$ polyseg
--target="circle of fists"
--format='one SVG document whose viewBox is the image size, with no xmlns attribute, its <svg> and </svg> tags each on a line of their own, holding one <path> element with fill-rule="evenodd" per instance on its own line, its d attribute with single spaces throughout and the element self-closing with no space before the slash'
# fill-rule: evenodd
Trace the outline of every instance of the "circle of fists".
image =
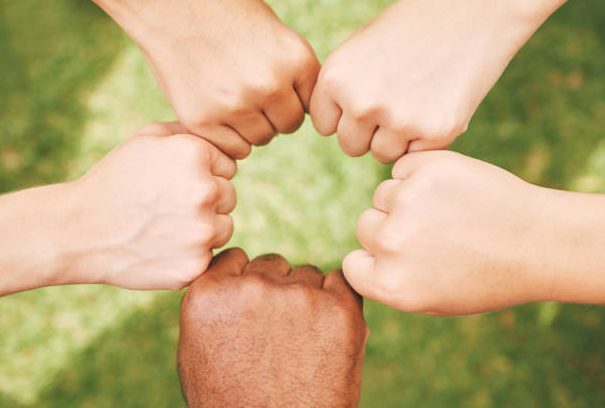
<svg viewBox="0 0 605 408">
<path fill-rule="evenodd" d="M 496 173 L 495 178 L 516 187 L 517 179 L 460 155 L 427 152 L 445 149 L 466 129 L 474 111 L 505 68 L 511 53 L 493 58 L 483 58 L 490 48 L 475 31 L 473 11 L 454 15 L 439 12 L 442 2 L 435 0 L 413 0 L 395 3 L 343 44 L 321 66 L 309 42 L 285 25 L 262 0 L 232 0 L 204 3 L 199 13 L 184 12 L 179 6 L 167 11 L 166 22 L 174 18 L 182 29 L 168 37 L 137 38 L 180 123 L 156 125 L 154 137 L 138 137 L 125 145 L 139 146 L 146 157 L 141 167 L 125 163 L 128 147 L 119 149 L 99 167 L 99 173 L 123 166 L 135 187 L 106 186 L 140 198 L 137 209 L 156 201 L 165 206 L 166 214 L 149 212 L 138 224 L 127 217 L 121 226 L 122 236 L 111 236 L 114 242 L 128 241 L 132 250 L 126 264 L 115 263 L 104 276 L 105 281 L 128 287 L 180 288 L 192 281 L 208 267 L 212 249 L 225 245 L 234 230 L 229 214 L 235 205 L 235 191 L 229 180 L 235 172 L 235 160 L 246 158 L 253 147 L 269 143 L 276 134 L 293 132 L 300 127 L 307 111 L 319 133 L 326 135 L 336 134 L 344 153 L 357 157 L 370 151 L 379 162 L 390 163 L 399 159 L 393 178 L 378 187 L 374 205 L 359 221 L 358 237 L 365 250 L 348 255 L 344 263 L 344 274 L 359 292 L 405 310 L 439 313 L 471 313 L 479 308 L 465 307 L 444 290 L 438 300 L 423 295 L 423 289 L 439 287 L 432 282 L 413 281 L 444 264 L 430 264 L 426 259 L 455 259 L 460 253 L 472 259 L 472 252 L 456 251 L 452 241 L 458 232 L 464 249 L 471 244 L 456 219 L 455 209 L 468 210 L 466 202 L 484 201 L 476 209 L 479 215 L 488 204 L 498 208 L 497 194 L 475 198 L 463 180 L 486 181 L 464 168 L 473 168 L 481 174 Z M 141 275 L 150 261 L 142 253 L 158 256 L 154 265 L 181 265 L 180 272 L 146 281 L 121 273 L 134 265 Z M 436 186 L 443 187 L 444 209 L 431 201 Z M 138 176 L 145 175 L 159 181 L 153 185 L 138 186 Z M 94 259 L 113 259 L 107 250 Z M 428 33 L 421 21 L 432 21 L 432 30 Z M 480 287 L 467 286 L 467 292 L 480 293 Z M 406 291 L 404 299 L 388 290 Z M 178 231 L 177 236 L 161 242 L 170 232 Z M 453 266 L 470 265 L 465 258 Z M 203 15 L 207 24 L 194 23 Z M 476 236 L 485 236 L 478 225 Z M 464 270 L 457 271 L 464 284 Z"/>
</svg>

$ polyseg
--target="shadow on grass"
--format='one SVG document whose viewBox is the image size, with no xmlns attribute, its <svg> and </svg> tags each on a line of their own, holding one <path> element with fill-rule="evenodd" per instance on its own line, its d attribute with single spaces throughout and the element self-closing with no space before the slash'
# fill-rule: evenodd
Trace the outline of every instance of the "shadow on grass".
<svg viewBox="0 0 605 408">
<path fill-rule="evenodd" d="M 86 97 L 107 70 L 121 49 L 120 43 L 124 37 L 114 23 L 89 1 L 72 0 L 52 1 L 25 0 L 21 1 L 0 0 L 0 53 L 2 60 L 0 67 L 0 123 L 2 123 L 0 141 L 0 193 L 33 185 L 63 180 L 70 162 L 77 150 L 81 130 L 86 122 Z"/>
<path fill-rule="evenodd" d="M 33 406 L 61 407 L 175 407 L 183 405 L 176 367 L 176 345 L 178 337 L 178 324 L 180 293 L 161 295 L 149 308 L 134 314 L 125 320 L 121 325 L 111 328 L 73 360 L 55 379 L 52 385 L 45 390 Z"/>
<path fill-rule="evenodd" d="M 466 406 L 473 407 L 494 406 L 552 407 L 559 406 L 590 407 L 605 405 L 605 312 L 602 308 L 578 306 L 552 306 L 561 310 L 552 315 L 547 308 L 532 305 L 483 316 L 459 318 L 433 318 L 403 314 L 370 302 L 365 310 L 373 332 L 368 347 L 364 376 L 363 407 L 429 406 L 434 407 Z M 134 314 L 117 327 L 108 331 L 76 357 L 42 394 L 33 406 L 58 407 L 183 407 L 175 364 L 180 294 L 162 295 L 150 308 Z"/>
<path fill-rule="evenodd" d="M 433 318 L 400 314 L 375 304 L 370 304 L 367 313 L 373 336 L 368 347 L 364 378 L 363 407 L 450 407 L 454 406 L 475 407 L 586 407 L 605 406 L 605 344 L 602 340 L 605 335 L 605 310 L 596 307 L 564 306 L 553 322 L 543 306 L 530 305 L 485 316 L 458 318 Z"/>
</svg>

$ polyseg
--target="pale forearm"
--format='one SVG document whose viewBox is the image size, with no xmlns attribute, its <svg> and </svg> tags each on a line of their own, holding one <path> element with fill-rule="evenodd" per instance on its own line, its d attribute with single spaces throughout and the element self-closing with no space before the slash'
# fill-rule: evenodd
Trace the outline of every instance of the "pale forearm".
<svg viewBox="0 0 605 408">
<path fill-rule="evenodd" d="M 68 203 L 65 193 L 66 185 L 59 184 L 25 190 L 0 197 L 0 274 L 0 296 L 8 294 L 57 284 L 68 283 L 64 274 L 65 256 L 62 237 L 67 223 Z"/>
<path fill-rule="evenodd" d="M 541 263 L 546 270 L 542 271 L 549 280 L 547 287 L 549 291 L 547 300 L 594 304 L 605 304 L 605 195 L 575 193 L 545 189 L 543 197 L 544 216 L 540 221 L 544 227 L 544 235 L 536 243 L 542 255 Z"/>
<path fill-rule="evenodd" d="M 147 31 L 155 25 L 159 25 L 164 17 L 157 17 L 158 13 L 159 1 L 129 0 L 91 0 L 108 14 L 133 40 L 139 43 L 148 35 Z"/>
</svg>

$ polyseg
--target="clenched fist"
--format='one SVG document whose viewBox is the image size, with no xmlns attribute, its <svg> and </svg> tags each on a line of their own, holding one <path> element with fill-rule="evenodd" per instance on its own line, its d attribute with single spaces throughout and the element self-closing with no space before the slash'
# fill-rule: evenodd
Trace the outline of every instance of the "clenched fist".
<svg viewBox="0 0 605 408">
<path fill-rule="evenodd" d="M 70 199 L 70 219 L 60 244 L 69 250 L 69 255 L 64 255 L 69 271 L 61 277 L 72 283 L 105 283 L 132 289 L 181 289 L 206 270 L 212 256 L 211 250 L 225 244 L 232 234 L 233 226 L 230 214 L 236 204 L 235 191 L 229 180 L 236 172 L 235 162 L 209 143 L 193 135 L 185 134 L 186 130 L 178 124 L 167 123 L 148 126 L 110 153 L 85 176 L 69 185 L 64 200 Z"/>
<path fill-rule="evenodd" d="M 552 249 L 557 247 L 552 239 L 564 236 L 554 228 L 560 221 L 552 213 L 552 192 L 527 183 L 500 168 L 453 152 L 441 151 L 412 153 L 401 158 L 394 167 L 393 178 L 382 183 L 376 190 L 372 208 L 363 213 L 358 222 L 357 237 L 364 248 L 348 255 L 344 261 L 344 272 L 351 285 L 361 294 L 404 311 L 443 314 L 465 314 L 481 312 L 527 302 L 543 300 L 564 300 L 552 297 L 554 272 L 564 264 L 559 261 L 553 262 Z M 559 245 L 565 248 L 567 243 L 562 240 Z"/>
<path fill-rule="evenodd" d="M 276 133 L 291 133 L 301 126 L 319 70 L 319 64 L 312 48 L 306 40 L 283 24 L 262 0 L 232 0 L 210 1 L 183 0 L 175 1 L 163 0 L 150 2 L 139 0 L 96 0 L 129 34 L 143 50 L 161 86 L 175 110 L 180 121 L 189 131 L 207 139 L 233 158 L 241 159 L 249 154 L 251 145 L 267 144 Z"/>
<path fill-rule="evenodd" d="M 447 148 L 465 129 L 478 106 L 518 50 L 546 18 L 563 0 L 528 1 L 524 0 L 496 1 L 472 0 L 449 1 L 435 0 L 400 0 L 386 10 L 367 26 L 357 33 L 330 56 L 322 68 L 311 102 L 311 116 L 318 131 L 326 136 L 337 132 L 342 150 L 352 156 L 362 155 L 370 150 L 380 162 L 392 162 L 407 152 Z"/>
<path fill-rule="evenodd" d="M 215 257 L 207 272 L 193 283 L 184 297 L 181 312 L 181 328 L 178 356 L 180 378 L 189 407 L 355 407 L 359 397 L 363 357 L 368 331 L 363 317 L 361 298 L 353 292 L 338 270 L 324 277 L 320 270 L 310 266 L 292 268 L 285 259 L 277 255 L 264 255 L 250 262 L 241 249 L 231 249 Z"/>
</svg>

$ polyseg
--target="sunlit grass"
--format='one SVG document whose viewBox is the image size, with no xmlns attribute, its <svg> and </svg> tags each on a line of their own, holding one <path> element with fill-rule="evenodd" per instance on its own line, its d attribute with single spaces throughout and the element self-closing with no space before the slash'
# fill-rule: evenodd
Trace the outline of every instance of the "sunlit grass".
<svg viewBox="0 0 605 408">
<path fill-rule="evenodd" d="M 49 2 L 0 0 L 0 83 L 4 92 L 1 102 L 0 187 L 3 191 L 33 184 L 77 177 L 113 146 L 145 123 L 173 118 L 139 51 L 103 16 L 85 2 L 70 0 Z M 510 406 L 529 407 L 560 406 L 590 407 L 604 405 L 605 314 L 600 308 L 544 305 L 528 306 L 479 317 L 440 319 L 406 315 L 368 301 L 365 314 L 372 331 L 364 373 L 363 406 L 390 407 Z M 47 289 L 0 299 L 0 406 L 171 407 L 182 405 L 174 366 L 179 294 L 143 293 L 100 287 L 72 287 Z M 605 121 L 605 6 L 596 0 L 569 4 L 528 44 L 474 118 L 469 131 L 454 148 L 511 170 L 532 181 L 559 187 L 605 192 L 605 149 L 601 143 Z M 313 262 L 325 268 L 337 267 L 344 254 L 356 246 L 354 232 L 356 216 L 370 203 L 371 191 L 388 170 L 368 157 L 353 160 L 342 155 L 334 138 L 321 138 L 307 122 L 294 136 L 282 136 L 241 163 L 236 182 L 239 202 L 234 215 L 237 229 L 231 244 L 240 245 L 252 255 L 279 251 L 295 263 Z M 272 2 L 287 22 L 309 38 L 322 58 L 390 1 L 288 0 Z"/>
</svg>

